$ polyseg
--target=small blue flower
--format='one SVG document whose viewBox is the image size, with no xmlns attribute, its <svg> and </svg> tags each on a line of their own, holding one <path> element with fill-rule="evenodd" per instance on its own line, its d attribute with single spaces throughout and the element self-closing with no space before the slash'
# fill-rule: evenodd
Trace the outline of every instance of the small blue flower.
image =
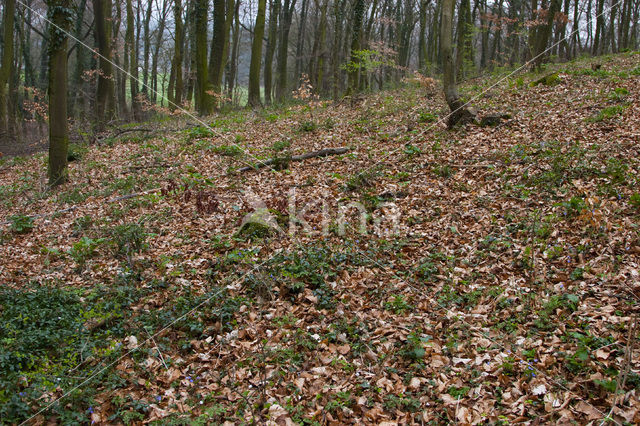
<svg viewBox="0 0 640 426">
<path fill-rule="evenodd" d="M 159 395 L 154 398 L 159 402 L 161 401 L 162 397 Z"/>
<path fill-rule="evenodd" d="M 93 408 L 90 406 L 88 410 L 87 410 L 89 414 L 93 414 L 94 412 Z"/>
</svg>

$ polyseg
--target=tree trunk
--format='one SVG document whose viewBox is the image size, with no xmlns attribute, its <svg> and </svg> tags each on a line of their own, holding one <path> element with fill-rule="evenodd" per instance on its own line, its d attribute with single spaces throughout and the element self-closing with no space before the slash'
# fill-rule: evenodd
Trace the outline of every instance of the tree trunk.
<svg viewBox="0 0 640 426">
<path fill-rule="evenodd" d="M 174 68 L 174 83 L 175 91 L 169 90 L 171 94 L 172 104 L 170 104 L 171 110 L 174 110 L 176 106 L 180 106 L 182 102 L 183 81 L 182 64 L 183 59 L 182 55 L 184 32 L 182 18 L 182 7 L 181 0 L 174 0 L 175 39 L 174 46 L 174 55 L 172 65 Z"/>
<path fill-rule="evenodd" d="M 289 33 L 292 21 L 293 11 L 297 0 L 285 0 L 282 10 L 281 30 L 278 53 L 277 75 L 276 98 L 279 103 L 284 102 L 286 95 L 288 84 L 287 71 L 288 53 Z"/>
<path fill-rule="evenodd" d="M 67 162 L 68 142 L 67 101 L 67 33 L 73 14 L 70 0 L 49 0 L 47 3 L 51 22 L 49 36 L 50 44 L 49 57 L 49 157 L 48 176 L 50 185 L 55 186 L 63 183 L 68 180 Z"/>
<path fill-rule="evenodd" d="M 443 78 L 444 92 L 447 103 L 451 111 L 448 121 L 448 125 L 450 128 L 459 123 L 463 124 L 475 121 L 477 115 L 475 111 L 465 106 L 457 90 L 456 83 L 456 74 L 452 49 L 452 33 L 454 4 L 454 0 L 442 0 L 442 14 L 440 30 L 440 40 L 441 54 L 443 62 Z"/>
<path fill-rule="evenodd" d="M 208 0 L 195 0 L 194 8 L 193 12 L 195 21 L 195 46 L 196 50 L 195 54 L 196 70 L 196 109 L 200 115 L 206 115 L 211 114 L 213 106 L 211 96 L 208 92 L 210 88 L 207 66 L 207 28 L 208 6 Z"/>
<path fill-rule="evenodd" d="M 539 69 L 544 60 L 545 56 L 544 54 L 552 32 L 555 15 L 560 9 L 560 5 L 559 0 L 551 0 L 549 8 L 547 12 L 546 21 L 545 25 L 538 29 L 535 40 L 534 59 L 534 66 Z"/>
<path fill-rule="evenodd" d="M 418 57 L 418 69 L 421 73 L 425 73 L 427 56 L 427 43 L 426 39 L 427 17 L 427 9 L 430 0 L 420 0 L 419 13 Z"/>
<path fill-rule="evenodd" d="M 2 63 L 0 67 L 0 140 L 9 138 L 8 129 L 9 118 L 8 115 L 8 104 L 9 102 L 7 84 L 12 73 L 13 61 L 13 44 L 15 5 L 15 0 L 6 0 L 3 16 L 3 48 Z"/>
<path fill-rule="evenodd" d="M 130 86 L 131 104 L 131 109 L 133 117 L 136 120 L 140 119 L 140 111 L 138 99 L 138 72 L 137 51 L 135 41 L 134 14 L 133 16 L 132 0 L 126 0 L 127 17 L 126 40 L 126 44 L 128 45 L 129 61 Z"/>
<path fill-rule="evenodd" d="M 603 13 L 604 5 L 605 0 L 597 0 L 596 23 L 596 29 L 595 36 L 593 44 L 593 48 L 592 55 L 599 55 L 601 52 L 601 38 L 604 38 L 604 17 Z"/>
<path fill-rule="evenodd" d="M 98 44 L 99 60 L 99 72 L 97 85 L 96 104 L 96 115 L 98 130 L 102 130 L 105 123 L 114 119 L 116 112 L 114 79 L 112 65 L 112 51 L 111 44 L 112 22 L 111 13 L 112 7 L 111 0 L 93 0 L 95 20 L 95 36 Z"/>
<path fill-rule="evenodd" d="M 155 105 L 157 101 L 157 96 L 158 92 L 157 83 L 158 73 L 157 73 L 159 53 L 162 44 L 164 33 L 166 18 L 168 12 L 169 0 L 162 0 L 162 8 L 157 29 L 153 55 L 152 56 L 151 73 L 152 99 Z M 164 96 L 164 88 L 160 92 L 161 96 Z"/>
<path fill-rule="evenodd" d="M 270 106 L 272 98 L 273 70 L 273 59 L 277 44 L 277 23 L 281 5 L 279 0 L 272 0 L 270 3 L 268 39 L 265 53 L 264 66 L 264 88 L 265 104 Z"/>
<path fill-rule="evenodd" d="M 349 83 L 347 91 L 347 95 L 349 95 L 357 92 L 359 87 L 360 61 L 359 50 L 360 52 L 360 40 L 362 24 L 365 8 L 365 0 L 356 0 L 353 12 L 353 25 L 350 52 L 350 62 L 348 68 L 348 79 Z"/>
<path fill-rule="evenodd" d="M 253 39 L 251 54 L 251 59 L 249 75 L 248 100 L 248 105 L 253 108 L 261 106 L 260 87 L 260 68 L 262 56 L 262 47 L 265 28 L 266 0 L 259 0 Z"/>
<path fill-rule="evenodd" d="M 302 0 L 300 19 L 298 30 L 296 47 L 295 66 L 294 77 L 295 81 L 299 81 L 303 67 L 304 49 L 304 44 L 306 29 L 306 23 L 308 14 L 309 2 L 308 0 Z"/>
</svg>

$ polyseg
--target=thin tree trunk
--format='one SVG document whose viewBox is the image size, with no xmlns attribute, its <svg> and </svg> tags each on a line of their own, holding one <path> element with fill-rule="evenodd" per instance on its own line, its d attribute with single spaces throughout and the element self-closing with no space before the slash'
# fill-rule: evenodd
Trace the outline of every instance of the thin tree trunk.
<svg viewBox="0 0 640 426">
<path fill-rule="evenodd" d="M 157 83 L 158 73 L 157 73 L 159 53 L 162 44 L 164 33 L 165 25 L 169 2 L 168 0 L 162 0 L 162 8 L 157 29 L 153 55 L 152 56 L 151 72 L 152 98 L 154 105 L 157 101 L 157 93 L 158 95 Z"/>
<path fill-rule="evenodd" d="M 137 53 L 135 41 L 134 15 L 133 14 L 132 0 L 126 0 L 127 18 L 126 41 L 128 46 L 129 60 L 130 87 L 131 103 L 131 109 L 133 117 L 136 120 L 140 119 L 140 111 L 138 99 L 138 70 Z"/>
<path fill-rule="evenodd" d="M 264 66 L 264 86 L 265 104 L 270 105 L 272 100 L 273 68 L 273 59 L 277 44 L 277 26 L 281 5 L 280 0 L 271 0 L 270 3 L 268 39 L 265 53 Z"/>
</svg>

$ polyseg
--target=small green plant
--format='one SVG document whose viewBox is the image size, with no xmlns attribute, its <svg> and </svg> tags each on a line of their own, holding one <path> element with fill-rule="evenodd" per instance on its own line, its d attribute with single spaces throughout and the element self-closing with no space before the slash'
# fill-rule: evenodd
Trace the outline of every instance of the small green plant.
<svg viewBox="0 0 640 426">
<path fill-rule="evenodd" d="M 613 91 L 609 93 L 608 98 L 611 100 L 619 102 L 625 99 L 629 94 L 629 90 L 623 87 L 618 87 L 613 90 Z"/>
<path fill-rule="evenodd" d="M 628 165 L 619 159 L 614 157 L 612 157 L 607 160 L 606 169 L 606 173 L 609 177 L 612 183 L 620 184 L 625 182 L 627 177 Z"/>
<path fill-rule="evenodd" d="M 629 200 L 631 205 L 637 209 L 640 209 L 640 193 L 635 193 L 631 195 Z"/>
<path fill-rule="evenodd" d="M 423 336 L 417 332 L 413 332 L 408 335 L 404 348 L 403 348 L 400 353 L 403 357 L 411 361 L 421 361 L 424 357 L 426 353 L 425 346 L 429 339 L 429 336 Z"/>
<path fill-rule="evenodd" d="M 470 387 L 464 386 L 459 388 L 454 386 L 452 386 L 448 388 L 447 393 L 456 399 L 460 399 L 466 396 L 470 389 Z"/>
<path fill-rule="evenodd" d="M 213 132 L 210 128 L 203 126 L 198 126 L 187 130 L 187 136 L 189 140 L 203 139 L 204 138 L 211 137 L 215 134 Z"/>
<path fill-rule="evenodd" d="M 438 176 L 444 178 L 448 178 L 452 176 L 453 174 L 453 169 L 448 165 L 442 165 L 436 164 L 433 168 L 433 172 Z"/>
<path fill-rule="evenodd" d="M 281 140 L 274 142 L 271 147 L 271 149 L 275 152 L 279 152 L 283 151 L 291 146 L 291 144 L 290 140 Z"/>
<path fill-rule="evenodd" d="M 623 113 L 627 106 L 625 105 L 615 105 L 613 106 L 605 107 L 596 115 L 592 117 L 587 120 L 589 122 L 600 122 L 611 119 Z"/>
<path fill-rule="evenodd" d="M 111 232 L 111 237 L 116 249 L 117 254 L 129 256 L 133 254 L 139 253 L 147 248 L 146 239 L 148 235 L 143 226 L 137 223 L 129 223 L 116 226 Z"/>
<path fill-rule="evenodd" d="M 350 392 L 337 392 L 333 397 L 326 405 L 324 408 L 325 410 L 330 412 L 335 413 L 340 409 L 350 407 L 355 402 L 351 396 Z"/>
<path fill-rule="evenodd" d="M 423 123 L 432 123 L 437 121 L 439 117 L 435 114 L 430 112 L 424 111 L 420 112 L 418 118 L 418 122 Z"/>
<path fill-rule="evenodd" d="M 79 269 L 83 269 L 85 265 L 87 260 L 91 258 L 95 255 L 97 247 L 104 242 L 104 239 L 93 239 L 86 237 L 82 237 L 78 242 L 74 243 L 68 253 L 71 258 L 77 263 Z"/>
<path fill-rule="evenodd" d="M 300 123 L 299 127 L 299 131 L 304 132 L 312 132 L 316 130 L 318 126 L 317 125 L 314 121 L 304 121 Z"/>
<path fill-rule="evenodd" d="M 239 146 L 235 145 L 221 145 L 213 148 L 213 152 L 217 154 L 222 156 L 235 157 L 242 155 L 244 151 Z"/>
<path fill-rule="evenodd" d="M 17 234 L 25 234 L 31 232 L 35 226 L 34 223 L 34 219 L 31 217 L 23 214 L 14 215 L 9 217 L 10 227 L 11 231 Z"/>
<path fill-rule="evenodd" d="M 422 154 L 422 152 L 420 148 L 411 144 L 406 144 L 404 150 L 403 150 L 406 155 L 410 157 Z"/>
<path fill-rule="evenodd" d="M 587 206 L 583 198 L 574 196 L 568 201 L 561 204 L 565 210 L 564 215 L 568 218 L 572 218 L 580 215 L 583 211 L 587 209 Z"/>
<path fill-rule="evenodd" d="M 389 310 L 397 314 L 406 312 L 414 308 L 408 303 L 403 295 L 394 295 L 393 298 L 384 305 L 385 309 Z"/>
</svg>

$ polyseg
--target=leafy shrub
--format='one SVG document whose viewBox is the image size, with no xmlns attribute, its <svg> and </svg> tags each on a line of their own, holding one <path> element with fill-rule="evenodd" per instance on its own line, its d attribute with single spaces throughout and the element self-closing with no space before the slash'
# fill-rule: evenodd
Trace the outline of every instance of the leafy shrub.
<svg viewBox="0 0 640 426">
<path fill-rule="evenodd" d="M 312 132 L 316 130 L 318 126 L 317 125 L 314 121 L 303 121 L 305 122 L 301 122 L 299 127 L 299 131 L 304 132 Z"/>
<path fill-rule="evenodd" d="M 271 149 L 276 152 L 280 152 L 290 147 L 292 143 L 288 140 L 281 140 L 273 143 Z"/>
<path fill-rule="evenodd" d="M 78 268 L 82 269 L 86 263 L 86 261 L 95 255 L 95 252 L 98 246 L 104 242 L 104 239 L 100 238 L 95 240 L 87 237 L 82 237 L 78 242 L 74 243 L 68 253 L 71 258 L 78 264 Z"/>
<path fill-rule="evenodd" d="M 35 227 L 33 218 L 29 216 L 21 214 L 14 215 L 9 218 L 11 231 L 17 234 L 25 234 L 30 232 Z"/>
<path fill-rule="evenodd" d="M 128 256 L 142 251 L 147 248 L 146 239 L 148 234 L 146 232 L 143 226 L 137 223 L 129 223 L 117 226 L 112 230 L 111 234 L 113 242 L 115 245 L 117 254 L 126 255 Z"/>
<path fill-rule="evenodd" d="M 192 140 L 205 138 L 213 136 L 214 134 L 212 130 L 207 127 L 203 126 L 198 126 L 187 130 L 187 136 L 189 140 Z"/>
</svg>

